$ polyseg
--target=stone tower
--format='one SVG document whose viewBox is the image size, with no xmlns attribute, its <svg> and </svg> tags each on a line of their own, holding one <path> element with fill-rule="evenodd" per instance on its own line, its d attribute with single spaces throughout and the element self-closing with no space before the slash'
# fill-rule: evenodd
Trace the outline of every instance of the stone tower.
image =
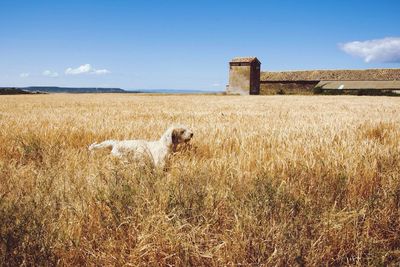
<svg viewBox="0 0 400 267">
<path fill-rule="evenodd" d="M 227 94 L 258 95 L 260 92 L 260 68 L 261 62 L 255 57 L 237 57 L 233 58 L 229 64 L 230 65 L 229 76 L 229 84 L 227 88 Z"/>
</svg>

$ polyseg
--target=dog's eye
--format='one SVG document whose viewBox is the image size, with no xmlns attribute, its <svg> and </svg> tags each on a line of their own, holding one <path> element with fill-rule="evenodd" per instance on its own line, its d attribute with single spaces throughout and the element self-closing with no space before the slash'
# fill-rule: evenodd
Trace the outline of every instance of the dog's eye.
<svg viewBox="0 0 400 267">
<path fill-rule="evenodd" d="M 180 134 L 183 134 L 185 131 L 183 128 L 180 132 Z"/>
</svg>

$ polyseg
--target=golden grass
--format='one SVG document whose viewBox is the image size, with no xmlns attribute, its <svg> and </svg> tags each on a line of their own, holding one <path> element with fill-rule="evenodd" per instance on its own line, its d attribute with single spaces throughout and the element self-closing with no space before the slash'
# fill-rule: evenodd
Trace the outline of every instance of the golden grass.
<svg viewBox="0 0 400 267">
<path fill-rule="evenodd" d="M 400 99 L 383 97 L 318 96 L 157 96 L 108 94 L 90 95 L 63 95 L 0 96 L 0 265 L 95 265 L 99 266 L 144 265 L 260 265 L 382 265 L 400 263 Z M 90 143 L 108 138 L 123 139 L 134 138 L 157 139 L 171 123 L 182 123 L 191 127 L 195 133 L 191 148 L 184 148 L 174 155 L 167 172 L 155 171 L 114 159 L 104 151 L 90 155 L 86 149 Z"/>
</svg>

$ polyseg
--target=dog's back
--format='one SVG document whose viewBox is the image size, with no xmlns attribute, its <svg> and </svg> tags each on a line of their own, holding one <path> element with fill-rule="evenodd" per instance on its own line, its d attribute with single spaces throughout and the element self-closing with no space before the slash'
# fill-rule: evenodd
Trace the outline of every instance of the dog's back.
<svg viewBox="0 0 400 267">
<path fill-rule="evenodd" d="M 135 157 L 135 158 L 139 158 L 143 156 L 151 156 L 152 153 L 150 152 L 147 144 L 150 142 L 143 140 L 125 140 L 121 141 L 111 140 L 107 140 L 100 143 L 94 143 L 89 146 L 89 150 L 95 150 L 105 148 L 111 148 L 111 154 L 120 157 L 124 155 L 131 155 Z"/>
<path fill-rule="evenodd" d="M 103 148 L 112 148 L 116 143 L 116 141 L 112 140 L 107 140 L 105 141 L 101 142 L 103 143 L 98 143 L 96 142 L 90 145 L 88 148 L 90 151 Z"/>
</svg>

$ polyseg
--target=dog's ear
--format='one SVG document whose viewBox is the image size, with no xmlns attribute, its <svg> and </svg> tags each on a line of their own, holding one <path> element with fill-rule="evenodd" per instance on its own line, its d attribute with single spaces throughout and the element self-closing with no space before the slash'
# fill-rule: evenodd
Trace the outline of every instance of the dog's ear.
<svg viewBox="0 0 400 267">
<path fill-rule="evenodd" d="M 171 136 L 172 144 L 174 144 L 174 145 L 178 144 L 179 140 L 179 134 L 180 134 L 178 129 L 173 129 Z"/>
</svg>

